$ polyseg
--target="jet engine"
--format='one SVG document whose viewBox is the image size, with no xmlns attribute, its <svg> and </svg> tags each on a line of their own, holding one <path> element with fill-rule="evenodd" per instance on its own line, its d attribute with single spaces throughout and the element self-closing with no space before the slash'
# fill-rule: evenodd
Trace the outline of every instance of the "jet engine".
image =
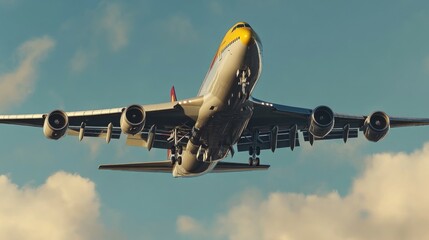
<svg viewBox="0 0 429 240">
<path fill-rule="evenodd" d="M 385 137 L 388 132 L 390 128 L 390 121 L 389 117 L 386 113 L 379 111 L 373 113 L 365 119 L 365 120 L 363 128 L 364 134 L 365 136 L 369 141 L 376 142 L 380 140 Z"/>
<path fill-rule="evenodd" d="M 143 128 L 145 124 L 146 113 L 141 105 L 131 105 L 124 110 L 121 116 L 120 122 L 120 126 L 123 133 L 128 134 L 134 135 L 140 132 Z"/>
<path fill-rule="evenodd" d="M 44 121 L 43 128 L 43 132 L 44 134 L 47 138 L 57 140 L 63 136 L 66 132 L 69 125 L 68 117 L 66 113 L 60 110 L 54 110 L 46 116 Z"/>
<path fill-rule="evenodd" d="M 313 111 L 310 117 L 310 121 L 309 132 L 314 136 L 318 138 L 322 138 L 329 134 L 333 128 L 334 126 L 334 114 L 332 110 L 328 107 L 326 106 L 317 106 Z"/>
</svg>

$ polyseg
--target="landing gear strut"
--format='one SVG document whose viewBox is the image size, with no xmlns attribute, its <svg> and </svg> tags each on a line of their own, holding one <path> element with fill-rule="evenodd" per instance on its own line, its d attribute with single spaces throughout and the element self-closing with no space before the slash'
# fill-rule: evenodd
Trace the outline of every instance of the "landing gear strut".
<svg viewBox="0 0 429 240">
<path fill-rule="evenodd" d="M 197 158 L 199 161 L 203 161 L 204 162 L 209 161 L 209 149 L 205 147 L 202 145 L 200 145 L 200 146 L 197 153 Z"/>
<path fill-rule="evenodd" d="M 179 145 L 179 142 L 177 136 L 177 129 L 174 129 L 173 134 L 174 141 L 174 145 L 170 148 L 171 157 L 170 158 L 171 164 L 173 165 L 177 162 L 180 166 L 182 163 L 182 157 L 183 147 Z"/>
<path fill-rule="evenodd" d="M 250 68 L 248 68 L 244 70 L 237 70 L 236 75 L 236 76 L 238 79 L 239 80 L 238 85 L 241 85 L 241 93 L 240 91 L 238 95 L 240 99 L 247 95 L 247 87 L 249 84 L 248 78 L 250 77 L 251 73 Z"/>
</svg>

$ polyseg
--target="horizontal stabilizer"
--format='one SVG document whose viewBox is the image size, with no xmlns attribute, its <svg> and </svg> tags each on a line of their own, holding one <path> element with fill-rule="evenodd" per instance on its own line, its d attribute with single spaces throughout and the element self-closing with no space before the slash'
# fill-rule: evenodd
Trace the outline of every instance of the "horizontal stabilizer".
<svg viewBox="0 0 429 240">
<path fill-rule="evenodd" d="M 153 172 L 172 173 L 173 166 L 169 160 L 164 160 L 166 161 L 148 162 L 132 163 L 103 165 L 99 166 L 99 169 L 104 170 L 118 170 L 125 171 L 148 172 Z M 252 166 L 243 163 L 225 162 L 219 161 L 211 172 L 215 173 L 230 172 L 257 171 L 255 170 L 267 170 L 271 165 L 266 165 Z M 209 163 L 206 164 L 209 165 Z"/>
<path fill-rule="evenodd" d="M 255 166 L 251 166 L 248 164 L 242 163 L 228 162 L 224 162 L 220 161 L 213 170 L 212 172 L 214 173 L 229 172 L 236 172 L 249 171 L 262 170 L 266 170 L 271 166 L 269 165 L 263 165 Z"/>
<path fill-rule="evenodd" d="M 119 164 L 103 165 L 99 166 L 99 169 L 104 170 L 115 170 L 128 171 L 149 172 L 155 172 L 172 173 L 173 165 L 172 167 L 171 161 L 167 160 L 165 161 L 152 162 L 134 163 Z"/>
</svg>

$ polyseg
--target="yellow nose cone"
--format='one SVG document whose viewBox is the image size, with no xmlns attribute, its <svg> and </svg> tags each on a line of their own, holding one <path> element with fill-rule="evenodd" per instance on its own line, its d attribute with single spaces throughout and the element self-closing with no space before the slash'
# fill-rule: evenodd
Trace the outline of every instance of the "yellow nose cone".
<svg viewBox="0 0 429 240">
<path fill-rule="evenodd" d="M 245 28 L 241 28 L 243 29 L 238 29 L 240 30 L 239 35 L 240 33 L 240 39 L 243 44 L 247 46 L 251 43 L 252 37 L 252 30 Z"/>
</svg>

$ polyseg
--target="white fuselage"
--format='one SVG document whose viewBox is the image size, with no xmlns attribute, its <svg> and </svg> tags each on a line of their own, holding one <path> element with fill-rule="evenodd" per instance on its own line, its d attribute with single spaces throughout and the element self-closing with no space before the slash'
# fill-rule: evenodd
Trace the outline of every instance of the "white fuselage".
<svg viewBox="0 0 429 240">
<path fill-rule="evenodd" d="M 238 140 L 252 115 L 252 108 L 248 99 L 261 73 L 262 62 L 261 62 L 262 46 L 255 32 L 251 29 L 250 41 L 244 43 L 239 38 L 234 39 L 225 47 L 220 49 L 214 58 L 209 70 L 199 91 L 198 96 L 204 96 L 204 102 L 200 109 L 195 125 L 198 139 L 193 141 L 189 140 L 187 145 L 182 154 L 182 165 L 176 164 L 173 170 L 173 177 L 185 177 L 198 176 L 213 170 L 218 161 L 226 157 L 230 149 Z M 198 159 L 199 151 L 204 148 L 206 156 L 203 161 Z M 243 71 L 246 75 L 245 82 L 240 81 Z"/>
</svg>

